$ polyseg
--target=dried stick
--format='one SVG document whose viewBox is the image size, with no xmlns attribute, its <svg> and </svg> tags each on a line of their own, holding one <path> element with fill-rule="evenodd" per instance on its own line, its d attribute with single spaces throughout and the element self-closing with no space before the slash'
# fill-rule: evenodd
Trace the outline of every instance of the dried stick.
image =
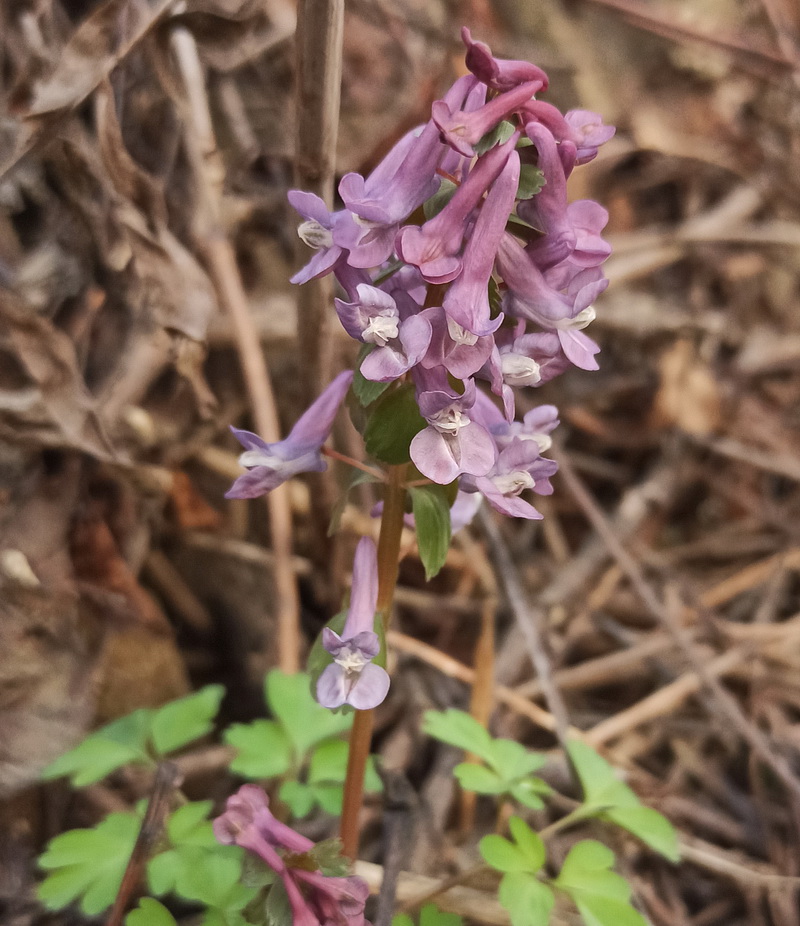
<svg viewBox="0 0 800 926">
<path fill-rule="evenodd" d="M 636 593 L 649 611 L 672 637 L 712 697 L 720 712 L 734 727 L 751 748 L 784 784 L 796 803 L 800 803 L 800 783 L 785 758 L 777 753 L 767 737 L 746 718 L 735 700 L 697 655 L 687 633 L 680 627 L 671 609 L 662 603 L 645 578 L 640 566 L 622 545 L 599 507 L 563 452 L 556 453 L 560 473 L 569 490 L 627 577 Z"/>
<path fill-rule="evenodd" d="M 480 525 L 489 543 L 490 551 L 516 621 L 521 631 L 531 660 L 541 685 L 541 689 L 550 712 L 555 720 L 557 737 L 565 750 L 568 737 L 569 721 L 566 706 L 553 679 L 552 669 L 545 641 L 544 614 L 540 609 L 531 606 L 516 567 L 494 519 L 484 505 L 479 512 Z"/>
<path fill-rule="evenodd" d="M 295 183 L 301 189 L 318 195 L 330 210 L 333 204 L 342 66 L 344 0 L 299 0 L 297 9 L 296 50 L 296 124 Z M 333 374 L 335 338 L 333 334 L 333 276 L 327 276 L 310 281 L 299 288 L 297 299 L 298 342 L 302 345 L 304 360 L 303 376 L 307 403 L 311 401 L 321 392 Z M 312 491 L 310 496 L 315 532 L 313 549 L 316 567 L 329 578 L 329 607 L 336 609 L 341 592 L 343 569 L 341 545 L 336 537 L 328 537 L 328 526 L 336 495 L 336 485 L 330 470 L 310 477 Z M 308 260 L 309 250 L 298 237 L 296 258 L 299 266 Z"/>
<path fill-rule="evenodd" d="M 295 181 L 300 188 L 318 195 L 330 209 L 333 201 L 341 80 L 344 0 L 298 0 L 296 41 L 296 110 L 297 114 L 295 168 Z M 312 281 L 300 288 L 298 296 L 298 336 L 303 345 L 310 401 L 320 392 L 331 377 L 334 340 L 331 336 L 333 279 L 329 276 Z M 309 249 L 299 241 L 298 260 L 306 263 Z"/>
<path fill-rule="evenodd" d="M 121 926 L 125 910 L 138 886 L 150 855 L 161 834 L 169 806 L 171 795 L 180 782 L 181 776 L 176 766 L 169 762 L 161 762 L 157 769 L 146 811 L 112 909 L 106 922 L 106 926 Z"/>
<path fill-rule="evenodd" d="M 231 320 L 256 428 L 268 443 L 280 441 L 280 427 L 272 385 L 231 243 L 224 230 L 222 216 L 222 191 L 224 168 L 217 148 L 203 72 L 194 38 L 184 27 L 176 27 L 172 33 L 171 42 L 186 92 L 185 135 L 187 149 L 199 201 L 194 232 L 198 245 L 206 257 L 209 269 L 220 299 Z M 299 625 L 299 601 L 292 561 L 292 521 L 288 487 L 283 485 L 266 495 L 272 546 L 275 560 L 276 608 L 278 627 L 278 664 L 285 673 L 298 671 L 301 639 Z"/>
</svg>

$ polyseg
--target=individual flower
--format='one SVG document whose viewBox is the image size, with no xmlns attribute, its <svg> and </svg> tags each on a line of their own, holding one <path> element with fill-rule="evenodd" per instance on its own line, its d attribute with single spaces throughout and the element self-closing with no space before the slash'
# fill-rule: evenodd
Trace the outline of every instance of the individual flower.
<svg viewBox="0 0 800 926">
<path fill-rule="evenodd" d="M 430 346 L 421 361 L 423 367 L 428 368 L 443 367 L 457 379 L 465 380 L 480 370 L 491 356 L 495 341 L 491 335 L 480 337 L 466 330 L 446 314 L 442 307 L 432 307 L 425 310 L 422 316 L 429 321 L 432 331 Z"/>
<path fill-rule="evenodd" d="M 495 462 L 496 452 L 494 441 L 486 429 L 471 418 L 469 412 L 475 401 L 477 391 L 473 380 L 467 380 L 463 395 L 454 394 L 445 387 L 423 391 L 418 396 L 418 403 L 422 416 L 427 420 L 427 427 L 415 435 L 410 446 L 411 459 L 423 475 L 439 484 L 448 484 L 460 474 L 482 475 L 488 472 Z"/>
<path fill-rule="evenodd" d="M 359 284 L 356 288 L 356 298 L 351 304 L 339 299 L 335 300 L 336 311 L 347 333 L 358 340 L 376 346 L 362 362 L 361 373 L 367 379 L 380 382 L 393 381 L 417 364 L 425 354 L 431 340 L 431 325 L 427 318 L 413 313 L 418 307 L 407 293 L 398 292 L 397 297 L 407 306 L 402 318 L 396 299 L 388 293 L 369 284 Z"/>
<path fill-rule="evenodd" d="M 492 89 L 501 92 L 510 90 L 522 83 L 536 81 L 540 83 L 540 89 L 547 89 L 549 80 L 545 72 L 531 63 L 524 61 L 500 59 L 493 57 L 489 46 L 482 42 L 473 40 L 470 31 L 466 26 L 461 29 L 461 37 L 467 49 L 466 56 L 466 66 L 477 78 Z"/>
<path fill-rule="evenodd" d="M 233 434 L 246 450 L 239 457 L 240 464 L 249 470 L 238 478 L 225 495 L 226 498 L 254 498 L 265 494 L 299 473 L 324 470 L 326 466 L 320 451 L 322 445 L 329 436 L 335 416 L 353 379 L 353 371 L 345 371 L 336 377 L 297 421 L 287 437 L 282 441 L 269 444 L 255 434 L 248 431 L 231 428 Z"/>
<path fill-rule="evenodd" d="M 330 213 L 321 198 L 309 192 L 294 190 L 288 193 L 289 202 L 304 219 L 298 228 L 298 235 L 303 242 L 317 251 L 308 264 L 291 278 L 292 283 L 301 284 L 330 272 L 346 250 L 355 246 L 363 231 L 356 225 L 351 214 L 345 210 Z"/>
<path fill-rule="evenodd" d="M 396 240 L 396 252 L 406 263 L 418 267 L 425 280 L 432 283 L 446 283 L 456 278 L 462 270 L 462 261 L 459 256 L 468 221 L 489 187 L 497 178 L 508 160 L 519 136 L 517 132 L 505 144 L 496 146 L 479 159 L 464 181 L 441 211 L 421 226 L 410 225 L 401 229 Z"/>
<path fill-rule="evenodd" d="M 542 458 L 536 441 L 528 441 L 515 438 L 500 450 L 494 465 L 487 474 L 477 477 L 468 476 L 462 477 L 461 488 L 467 491 L 480 492 L 495 510 L 510 516 L 537 520 L 543 517 L 533 505 L 520 497 L 522 492 L 529 489 L 539 494 L 550 495 L 553 490 L 549 479 L 559 468 L 555 461 Z"/>
<path fill-rule="evenodd" d="M 481 138 L 530 100 L 542 87 L 542 81 L 535 80 L 520 84 L 507 92 L 497 96 L 476 110 L 470 111 L 460 110 L 451 105 L 447 99 L 439 100 L 432 104 L 432 119 L 440 131 L 442 139 L 452 148 L 464 157 L 472 157 L 475 153 L 474 147 Z"/>
<path fill-rule="evenodd" d="M 213 822 L 213 829 L 218 842 L 224 845 L 237 845 L 257 856 L 280 877 L 291 908 L 292 926 L 368 926 L 364 916 L 364 906 L 369 893 L 368 885 L 359 877 L 334 877 L 324 875 L 318 868 L 312 854 L 315 844 L 280 821 L 272 814 L 266 794 L 255 785 L 246 784 L 228 799 L 225 812 Z"/>
<path fill-rule="evenodd" d="M 371 661 L 380 653 L 380 640 L 374 630 L 374 624 L 378 590 L 377 555 L 374 543 L 366 537 L 360 540 L 355 554 L 350 604 L 341 636 L 326 626 L 322 632 L 322 645 L 333 657 L 333 663 L 324 669 L 317 682 L 317 699 L 323 707 L 334 708 L 347 704 L 359 710 L 374 708 L 385 699 L 390 683 L 388 672 Z"/>
<path fill-rule="evenodd" d="M 502 316 L 491 319 L 488 289 L 496 254 L 503 238 L 508 217 L 513 208 L 519 182 L 520 162 L 517 152 L 512 151 L 499 175 L 490 188 L 476 220 L 462 257 L 463 271 L 450 287 L 445 295 L 442 305 L 447 315 L 463 329 L 479 336 L 491 335 L 502 323 Z"/>
<path fill-rule="evenodd" d="M 565 119 L 572 129 L 572 141 L 577 145 L 577 164 L 584 164 L 594 159 L 598 152 L 598 147 L 608 141 L 614 136 L 616 131 L 615 127 L 605 125 L 600 115 L 591 111 L 583 110 L 570 110 L 565 115 Z"/>
</svg>

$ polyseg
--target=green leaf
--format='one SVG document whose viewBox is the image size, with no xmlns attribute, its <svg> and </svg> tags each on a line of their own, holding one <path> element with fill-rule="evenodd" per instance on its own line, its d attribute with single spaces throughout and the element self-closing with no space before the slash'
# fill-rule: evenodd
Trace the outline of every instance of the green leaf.
<svg viewBox="0 0 800 926">
<path fill-rule="evenodd" d="M 581 816 L 594 817 L 614 823 L 629 831 L 672 862 L 679 860 L 679 850 L 676 832 L 668 820 L 656 811 L 643 806 L 630 787 L 617 779 L 614 768 L 586 744 L 580 741 L 570 741 L 567 747 L 570 758 L 580 780 L 584 793 L 584 806 L 580 809 Z"/>
<path fill-rule="evenodd" d="M 428 221 L 440 213 L 453 197 L 458 187 L 454 182 L 446 178 L 442 178 L 438 190 L 423 205 L 423 209 L 425 217 Z"/>
<path fill-rule="evenodd" d="M 153 711 L 140 709 L 94 732 L 73 749 L 58 758 L 44 769 L 41 776 L 47 780 L 69 775 L 73 787 L 82 787 L 99 781 L 117 769 L 131 762 L 152 763 L 152 759 L 148 756 L 145 748 Z"/>
<path fill-rule="evenodd" d="M 486 760 L 504 779 L 510 782 L 528 775 L 546 764 L 546 757 L 526 749 L 518 743 L 506 738 L 492 739 L 489 755 Z"/>
<path fill-rule="evenodd" d="M 515 130 L 515 126 L 511 122 L 504 120 L 499 123 L 496 127 L 486 134 L 473 146 L 476 155 L 482 155 L 495 146 L 506 142 L 513 134 Z"/>
<path fill-rule="evenodd" d="M 536 872 L 543 866 L 546 856 L 545 846 L 539 834 L 533 831 L 523 819 L 512 816 L 509 820 L 509 827 L 512 837 L 527 860 L 530 871 Z"/>
<path fill-rule="evenodd" d="M 541 809 L 544 805 L 541 795 L 548 795 L 552 790 L 543 780 L 536 778 L 529 778 L 511 784 L 508 790 L 509 793 L 517 802 L 530 809 Z"/>
<path fill-rule="evenodd" d="M 260 719 L 247 724 L 233 724 L 222 734 L 225 742 L 237 750 L 237 754 L 230 764 L 231 771 L 245 778 L 254 779 L 264 779 L 277 777 L 286 773 L 292 766 L 292 745 L 284 728 L 278 722 Z"/>
<path fill-rule="evenodd" d="M 294 748 L 297 761 L 302 762 L 310 748 L 323 740 L 335 737 L 349 729 L 353 721 L 353 717 L 334 713 L 318 704 L 311 695 L 309 675 L 302 673 L 288 675 L 276 670 L 268 672 L 265 686 L 267 703 L 282 725 Z"/>
<path fill-rule="evenodd" d="M 435 904 L 429 903 L 421 908 L 419 918 L 419 926 L 462 926 L 463 921 L 462 917 L 456 914 L 444 912 L 438 909 Z"/>
<path fill-rule="evenodd" d="M 279 880 L 270 888 L 264 910 L 266 926 L 290 926 L 293 922 L 293 916 L 290 903 L 283 882 Z"/>
<path fill-rule="evenodd" d="M 483 837 L 479 843 L 479 850 L 485 861 L 494 868 L 502 872 L 512 872 L 529 871 L 531 867 L 525 853 L 518 846 L 506 839 L 496 834 L 492 834 Z"/>
<path fill-rule="evenodd" d="M 392 926 L 414 926 L 413 920 L 411 918 L 408 914 L 396 914 L 392 919 Z"/>
<path fill-rule="evenodd" d="M 376 382 L 366 379 L 361 372 L 361 366 L 365 358 L 375 349 L 375 345 L 365 344 L 360 349 L 356 363 L 352 387 L 354 393 L 362 407 L 366 408 L 378 399 L 390 386 L 392 382 Z"/>
<path fill-rule="evenodd" d="M 454 774 L 463 789 L 483 794 L 491 795 L 504 794 L 508 786 L 507 782 L 491 769 L 472 763 L 461 763 L 454 768 Z"/>
<path fill-rule="evenodd" d="M 308 815 L 314 807 L 315 801 L 315 794 L 313 789 L 304 783 L 297 781 L 287 781 L 282 784 L 279 790 L 279 799 L 288 806 L 294 818 L 302 818 Z"/>
<path fill-rule="evenodd" d="M 587 926 L 646 926 L 646 921 L 630 904 L 631 889 L 623 877 L 610 870 L 614 862 L 614 853 L 604 845 L 594 840 L 585 840 L 576 844 L 567 855 L 558 878 L 553 882 L 554 886 L 568 894 L 574 902 Z"/>
<path fill-rule="evenodd" d="M 152 740 L 158 755 L 166 755 L 211 732 L 225 689 L 219 685 L 209 685 L 190 695 L 172 702 L 157 710 L 152 721 Z"/>
<path fill-rule="evenodd" d="M 309 855 L 324 875 L 330 877 L 341 877 L 351 874 L 352 861 L 342 854 L 342 841 L 337 837 L 320 841 L 309 851 Z"/>
<path fill-rule="evenodd" d="M 427 426 L 419 411 L 415 396 L 415 386 L 409 383 L 392 389 L 383 394 L 372 407 L 372 411 L 365 427 L 364 436 L 366 450 L 369 455 L 387 464 L 402 464 L 410 461 L 409 448 L 413 437 Z"/>
<path fill-rule="evenodd" d="M 177 926 L 177 922 L 168 909 L 156 900 L 142 896 L 137 907 L 126 916 L 125 921 L 126 926 Z"/>
<path fill-rule="evenodd" d="M 224 910 L 231 909 L 242 909 L 255 893 L 254 889 L 245 887 L 239 883 L 242 872 L 242 859 L 241 852 L 230 852 L 231 846 L 218 846 L 213 851 L 195 846 L 182 846 L 178 853 L 180 862 L 175 879 L 175 892 L 185 899 L 195 901 Z"/>
<path fill-rule="evenodd" d="M 474 754 L 487 761 L 491 759 L 493 742 L 492 738 L 485 728 L 466 712 L 454 709 L 449 709 L 443 712 L 425 711 L 422 730 L 428 735 L 443 742 Z"/>
<path fill-rule="evenodd" d="M 651 808 L 641 806 L 637 807 L 617 807 L 602 814 L 600 818 L 616 824 L 636 836 L 647 845 L 674 863 L 680 861 L 680 851 L 677 834 L 673 826 L 662 814 Z"/>
<path fill-rule="evenodd" d="M 546 183 L 546 179 L 543 171 L 539 168 L 533 165 L 523 164 L 520 169 L 520 177 L 518 189 L 516 197 L 519 200 L 528 200 L 538 193 Z"/>
<path fill-rule="evenodd" d="M 426 580 L 433 578 L 443 567 L 451 541 L 450 503 L 444 486 L 436 485 L 409 488 L 415 522 L 418 546 L 421 560 L 425 568 Z"/>
<path fill-rule="evenodd" d="M 39 886 L 37 892 L 39 899 L 49 910 L 61 909 L 79 898 L 81 910 L 88 916 L 95 916 L 107 909 L 114 901 L 139 831 L 140 821 L 138 815 L 127 813 L 112 813 L 94 828 L 68 831 L 52 839 L 38 863 L 41 867 L 51 872 Z"/>
<path fill-rule="evenodd" d="M 308 779 L 309 783 L 317 783 L 330 782 L 341 783 L 345 781 L 349 748 L 347 743 L 341 740 L 320 743 L 314 750 L 310 761 Z"/>
<path fill-rule="evenodd" d="M 173 893 L 178 872 L 181 865 L 180 853 L 175 849 L 169 849 L 150 858 L 147 863 L 147 882 L 150 892 L 158 896 Z"/>
<path fill-rule="evenodd" d="M 342 811 L 343 803 L 343 784 L 321 783 L 310 786 L 317 803 L 325 813 L 335 816 L 340 816 Z"/>
<path fill-rule="evenodd" d="M 498 898 L 501 905 L 508 911 L 513 926 L 547 926 L 555 900 L 553 891 L 531 874 L 522 872 L 511 872 L 504 875 L 500 884 Z"/>
<path fill-rule="evenodd" d="M 217 845 L 213 832 L 212 823 L 207 819 L 213 807 L 212 801 L 199 801 L 186 804 L 172 813 L 167 822 L 166 828 L 169 839 L 175 845 L 197 845 L 212 848 Z"/>
</svg>

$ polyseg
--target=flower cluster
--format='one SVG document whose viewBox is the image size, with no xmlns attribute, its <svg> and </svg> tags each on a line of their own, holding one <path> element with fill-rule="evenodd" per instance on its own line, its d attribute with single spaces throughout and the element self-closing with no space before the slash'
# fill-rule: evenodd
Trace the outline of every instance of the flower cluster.
<svg viewBox="0 0 800 926">
<path fill-rule="evenodd" d="M 596 114 L 578 109 L 563 114 L 536 96 L 549 85 L 545 72 L 528 62 L 501 60 L 463 29 L 468 75 L 457 80 L 445 97 L 433 104 L 430 122 L 402 138 L 367 178 L 353 172 L 343 177 L 338 189 L 345 208 L 331 213 L 315 195 L 293 190 L 288 199 L 304 219 L 298 233 L 317 253 L 293 279 L 297 284 L 332 272 L 346 294 L 334 302 L 344 329 L 368 348 L 359 370 L 365 379 L 387 384 L 409 374 L 415 385 L 418 406 L 426 425 L 411 441 L 410 457 L 423 476 L 444 485 L 458 478 L 461 490 L 482 495 L 494 508 L 516 517 L 539 518 L 537 510 L 518 496 L 527 488 L 546 495 L 556 464 L 541 457 L 557 421 L 553 407 L 538 408 L 521 423 L 515 421 L 514 387 L 541 385 L 571 366 L 595 370 L 598 347 L 583 331 L 595 316 L 592 303 L 607 285 L 600 266 L 611 250 L 600 235 L 608 219 L 605 209 L 590 200 L 567 203 L 567 179 L 575 166 L 588 162 L 614 133 Z M 482 379 L 501 402 L 502 414 L 476 385 Z"/>
<path fill-rule="evenodd" d="M 313 855 L 315 844 L 280 821 L 270 812 L 267 796 L 259 787 L 247 784 L 228 799 L 225 812 L 213 822 L 216 839 L 224 845 L 235 844 L 261 858 L 279 877 L 285 890 L 291 910 L 293 926 L 370 926 L 364 917 L 364 908 L 369 892 L 367 884 L 360 878 L 327 876 L 320 871 Z"/>
</svg>

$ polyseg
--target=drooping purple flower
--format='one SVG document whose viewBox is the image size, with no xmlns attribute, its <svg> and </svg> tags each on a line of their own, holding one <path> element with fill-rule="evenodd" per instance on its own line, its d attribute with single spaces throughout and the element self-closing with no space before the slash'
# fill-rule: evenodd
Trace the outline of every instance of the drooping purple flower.
<svg viewBox="0 0 800 926">
<path fill-rule="evenodd" d="M 462 476 L 461 487 L 467 491 L 480 492 L 495 509 L 508 516 L 539 520 L 543 517 L 533 505 L 519 497 L 524 490 L 531 489 L 539 494 L 547 495 L 553 492 L 549 479 L 558 469 L 557 462 L 542 458 L 536 441 L 519 440 L 515 437 L 500 450 L 495 464 L 486 475 L 478 477 Z"/>
<path fill-rule="evenodd" d="M 330 272 L 345 250 L 354 247 L 362 233 L 347 210 L 330 213 L 321 198 L 309 192 L 293 190 L 288 193 L 289 202 L 305 220 L 298 228 L 298 235 L 307 245 L 317 251 L 308 264 L 291 278 L 292 283 L 301 284 Z"/>
<path fill-rule="evenodd" d="M 443 307 L 448 317 L 467 331 L 479 336 L 491 335 L 502 323 L 502 315 L 495 319 L 491 319 L 488 289 L 496 254 L 503 237 L 508 217 L 513 208 L 519 181 L 520 161 L 516 151 L 512 151 L 499 175 L 490 188 L 476 220 L 463 254 L 463 271 L 448 290 L 443 301 Z"/>
<path fill-rule="evenodd" d="M 252 432 L 231 428 L 234 435 L 246 450 L 239 457 L 240 464 L 249 470 L 238 478 L 225 495 L 226 498 L 254 498 L 265 494 L 299 473 L 324 470 L 326 465 L 321 456 L 320 449 L 330 433 L 336 414 L 353 379 L 353 371 L 345 371 L 336 377 L 297 421 L 287 437 L 282 441 L 270 444 Z"/>
<path fill-rule="evenodd" d="M 330 877 L 317 870 L 308 870 L 309 863 L 314 864 L 311 853 L 315 844 L 280 821 L 272 814 L 266 794 L 256 785 L 246 784 L 228 799 L 225 812 L 213 822 L 215 837 L 222 845 L 237 845 L 257 856 L 280 877 L 291 908 L 292 926 L 369 926 L 364 918 L 364 906 L 369 893 L 367 884 L 358 877 Z M 291 856 L 302 856 L 297 861 Z"/>
<path fill-rule="evenodd" d="M 501 242 L 497 257 L 499 269 L 508 287 L 504 300 L 504 308 L 509 314 L 535 322 L 543 327 L 557 332 L 564 352 L 575 365 L 587 370 L 598 369 L 594 356 L 600 348 L 580 331 L 595 318 L 592 302 L 609 284 L 598 269 L 592 268 L 577 273 L 560 264 L 546 278 L 513 236 L 506 234 Z M 551 282 L 565 290 L 560 292 Z"/>
<path fill-rule="evenodd" d="M 458 395 L 444 388 L 422 391 L 418 396 L 418 404 L 422 415 L 428 423 L 427 427 L 415 435 L 410 446 L 411 459 L 423 475 L 439 484 L 448 484 L 460 474 L 483 475 L 491 469 L 496 457 L 495 443 L 488 431 L 469 416 L 469 412 L 475 401 L 477 391 L 473 380 L 467 380 L 463 395 Z"/>
<path fill-rule="evenodd" d="M 352 265 L 361 267 L 376 266 L 392 254 L 395 236 L 401 222 L 436 191 L 440 183 L 436 170 L 446 150 L 440 139 L 438 130 L 433 122 L 428 122 L 421 131 L 413 130 L 401 139 L 366 179 L 357 173 L 347 173 L 339 183 L 339 192 L 345 205 L 364 229 L 368 230 L 349 258 Z M 456 81 L 445 97 L 449 105 L 460 107 L 476 82 L 470 74 Z"/>
<path fill-rule="evenodd" d="M 524 61 L 500 59 L 493 57 L 489 46 L 482 42 L 473 40 L 470 31 L 466 26 L 461 29 L 462 40 L 467 48 L 466 57 L 466 66 L 478 79 L 494 90 L 502 92 L 512 89 L 520 84 L 537 80 L 541 85 L 540 89 L 548 89 L 548 78 L 545 72 L 531 63 Z"/>
<path fill-rule="evenodd" d="M 583 110 L 570 110 L 565 115 L 565 119 L 573 131 L 572 141 L 577 145 L 577 164 L 584 164 L 594 159 L 598 152 L 598 147 L 608 141 L 614 136 L 616 131 L 615 127 L 605 125 L 600 115 L 591 111 Z"/>
<path fill-rule="evenodd" d="M 360 710 L 372 709 L 383 701 L 388 691 L 390 682 L 388 672 L 371 662 L 380 653 L 380 641 L 374 630 L 374 624 L 378 590 L 377 555 L 374 543 L 368 538 L 362 538 L 357 547 L 354 563 L 350 605 L 341 636 L 329 628 L 324 628 L 322 634 L 323 647 L 333 656 L 334 662 L 324 669 L 317 682 L 317 699 L 323 707 L 336 708 L 346 703 Z"/>
<path fill-rule="evenodd" d="M 485 135 L 532 98 L 542 87 L 541 81 L 535 80 L 521 84 L 491 100 L 478 109 L 470 112 L 456 109 L 445 99 L 432 103 L 432 118 L 441 133 L 442 137 L 451 148 L 466 157 L 475 156 L 474 146 Z"/>
<path fill-rule="evenodd" d="M 517 132 L 505 144 L 496 146 L 479 159 L 465 180 L 442 210 L 421 227 L 412 225 L 401 228 L 396 240 L 396 249 L 400 257 L 407 263 L 418 267 L 423 277 L 430 283 L 446 283 L 456 278 L 462 270 L 462 262 L 459 256 L 466 231 L 468 220 L 490 185 L 496 180 L 514 148 L 519 137 Z"/>
</svg>

